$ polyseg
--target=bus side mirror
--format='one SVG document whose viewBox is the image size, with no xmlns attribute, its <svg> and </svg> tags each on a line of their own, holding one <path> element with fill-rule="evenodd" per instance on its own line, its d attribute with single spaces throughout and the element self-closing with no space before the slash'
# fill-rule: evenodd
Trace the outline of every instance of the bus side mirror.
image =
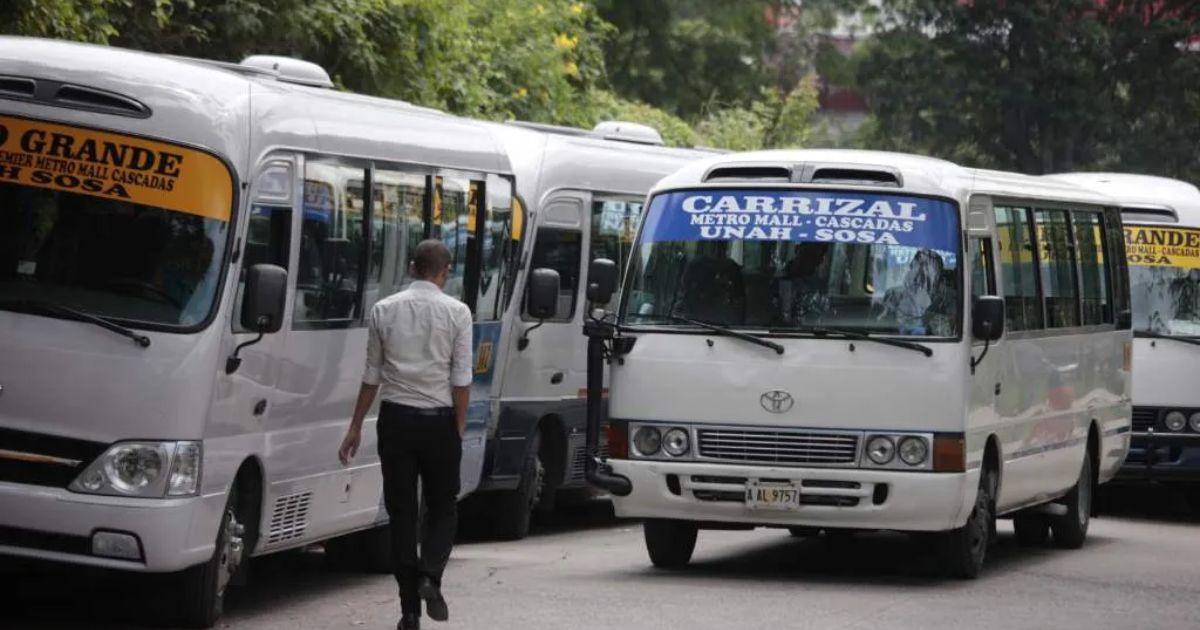
<svg viewBox="0 0 1200 630">
<path fill-rule="evenodd" d="M 1002 297 L 988 295 L 975 298 L 972 307 L 972 333 L 975 338 L 984 341 L 996 341 L 1003 335 L 1005 322 L 1005 303 Z"/>
<path fill-rule="evenodd" d="M 265 264 L 255 264 L 247 270 L 241 311 L 239 317 L 242 327 L 258 334 L 254 339 L 238 345 L 233 353 L 227 360 L 225 369 L 228 375 L 237 371 L 241 364 L 240 351 L 245 348 L 260 342 L 265 334 L 278 332 L 282 328 L 287 288 L 287 271 L 277 265 Z"/>
<path fill-rule="evenodd" d="M 525 330 L 518 341 L 517 351 L 523 351 L 529 344 L 528 334 L 543 324 L 545 320 L 553 317 L 557 311 L 561 282 L 559 273 L 555 270 L 547 268 L 537 268 L 531 272 L 528 281 L 526 301 L 526 310 L 529 315 L 537 320 L 537 324 Z"/>
<path fill-rule="evenodd" d="M 1129 330 L 1132 326 L 1132 312 L 1129 310 L 1122 310 L 1116 314 L 1116 328 L 1119 330 Z"/>
<path fill-rule="evenodd" d="M 248 270 L 240 317 L 241 324 L 244 329 L 262 334 L 278 332 L 281 328 L 287 288 L 287 272 L 279 266 L 268 264 L 255 264 Z"/>
<path fill-rule="evenodd" d="M 617 266 L 614 261 L 604 258 L 599 258 L 591 261 L 587 279 L 587 289 L 586 294 L 588 301 L 594 304 L 608 304 L 616 290 L 617 274 Z"/>
</svg>

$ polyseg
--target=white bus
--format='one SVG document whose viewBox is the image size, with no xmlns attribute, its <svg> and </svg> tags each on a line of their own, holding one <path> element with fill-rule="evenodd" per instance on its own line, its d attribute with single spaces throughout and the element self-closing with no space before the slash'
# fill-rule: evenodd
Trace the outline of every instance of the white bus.
<svg viewBox="0 0 1200 630">
<path fill-rule="evenodd" d="M 659 183 L 650 196 L 623 285 L 619 315 L 589 321 L 589 438 L 595 455 L 602 412 L 598 373 L 610 357 L 608 457 L 589 466 L 589 479 L 613 493 L 617 515 L 644 519 L 645 544 L 654 565 L 672 567 L 689 562 L 700 530 L 709 527 L 790 527 L 797 534 L 882 529 L 933 534 L 946 573 L 969 578 L 979 573 L 998 516 L 1013 516 L 1020 541 L 1039 545 L 1051 534 L 1060 547 L 1079 548 L 1087 535 L 1094 487 L 1114 477 L 1129 447 L 1131 335 L 1120 216 L 1105 197 L 1065 183 L 1015 174 L 966 169 L 944 161 L 908 155 L 857 151 L 793 150 L 723 156 L 691 164 Z M 615 285 L 615 264 L 597 260 L 588 273 L 589 299 L 606 303 Z M 541 305 L 549 292 L 538 289 L 529 300 Z"/>
<path fill-rule="evenodd" d="M 1133 390 L 1133 434 L 1131 451 L 1117 479 L 1121 483 L 1163 483 L 1185 487 L 1193 504 L 1200 508 L 1200 393 L 1195 386 L 1200 365 L 1200 191 L 1194 185 L 1177 180 L 1133 174 L 1079 173 L 1052 176 L 1110 196 L 1122 209 L 1126 250 L 1129 264 L 1134 336 L 1134 364 L 1138 367 Z"/>
<path fill-rule="evenodd" d="M 473 308 L 478 346 L 497 335 L 510 298 L 519 243 L 513 232 L 514 182 L 508 158 L 488 126 L 402 103 L 336 92 L 322 69 L 286 58 L 252 58 L 237 66 L 43 40 L 0 37 L 0 506 L 0 554 L 171 575 L 181 600 L 173 605 L 186 625 L 210 626 L 220 613 L 225 586 L 242 575 L 246 557 L 297 547 L 363 529 L 330 550 L 333 557 L 379 560 L 380 526 L 386 522 L 373 431 L 368 427 L 360 457 L 346 469 L 335 458 L 360 381 L 366 338 L 363 316 L 373 301 L 402 287 L 410 251 L 417 240 L 433 236 L 455 243 L 452 292 Z M 476 385 L 464 443 L 462 494 L 479 484 L 491 408 L 493 356 L 477 348 Z"/>
<path fill-rule="evenodd" d="M 528 532 L 532 514 L 551 512 L 558 496 L 586 494 L 589 489 L 584 478 L 586 348 L 580 333 L 585 317 L 583 276 L 591 259 L 627 260 L 645 196 L 657 181 L 689 162 L 711 155 L 714 151 L 668 148 L 654 129 L 629 123 L 609 122 L 588 130 L 524 123 L 495 125 L 495 134 L 512 162 L 519 200 L 524 201 L 529 219 L 519 265 L 522 270 L 544 267 L 559 273 L 560 289 L 550 316 L 540 321 L 531 316 L 522 299 L 513 301 L 496 347 L 495 398 L 478 503 L 493 533 L 504 538 L 521 538 Z M 514 285 L 517 295 L 525 295 L 528 274 L 520 273 Z"/>
</svg>

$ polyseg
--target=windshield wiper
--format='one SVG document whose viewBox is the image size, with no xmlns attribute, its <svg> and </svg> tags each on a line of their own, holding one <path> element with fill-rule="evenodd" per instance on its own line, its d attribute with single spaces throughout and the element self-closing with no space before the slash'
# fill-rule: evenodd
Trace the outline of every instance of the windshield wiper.
<svg viewBox="0 0 1200 630">
<path fill-rule="evenodd" d="M 870 341 L 891 346 L 913 350 L 921 353 L 928 357 L 933 356 L 933 350 L 927 346 L 916 342 L 871 336 L 868 332 L 845 329 L 814 326 L 807 326 L 794 329 L 780 330 L 775 330 L 771 332 L 784 334 L 789 333 L 805 333 L 820 337 L 827 336 L 836 336 L 849 339 Z"/>
<path fill-rule="evenodd" d="M 1134 336 L 1141 338 L 1163 339 L 1167 339 L 1189 344 L 1200 345 L 1200 339 L 1193 337 L 1184 337 L 1168 335 L 1160 333 L 1148 331 L 1134 331 Z"/>
<path fill-rule="evenodd" d="M 653 314 L 645 317 L 654 317 L 695 326 L 723 335 L 739 339 L 774 350 L 776 354 L 783 355 L 785 350 L 784 346 L 769 340 L 750 334 L 734 330 L 728 327 L 675 315 Z"/>
<path fill-rule="evenodd" d="M 14 308 L 24 310 L 34 310 L 62 315 L 74 320 L 92 324 L 126 337 L 132 340 L 140 347 L 144 348 L 149 347 L 151 342 L 150 338 L 113 322 L 105 318 L 87 313 L 73 308 L 51 302 L 27 299 L 1 299 L 0 308 Z"/>
</svg>

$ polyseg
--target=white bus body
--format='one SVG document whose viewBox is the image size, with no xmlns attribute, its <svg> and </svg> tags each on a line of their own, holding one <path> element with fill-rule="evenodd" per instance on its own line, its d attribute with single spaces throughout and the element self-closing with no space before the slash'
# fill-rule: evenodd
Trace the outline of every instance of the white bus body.
<svg viewBox="0 0 1200 630">
<path fill-rule="evenodd" d="M 1200 493 L 1194 490 L 1200 482 L 1200 393 L 1195 386 L 1197 370 L 1200 366 L 1200 191 L 1193 184 L 1171 179 L 1141 175 L 1105 173 L 1076 173 L 1051 176 L 1107 195 L 1122 208 L 1126 246 L 1130 272 L 1130 290 L 1133 309 L 1134 361 L 1137 371 L 1133 387 L 1133 439 L 1130 453 L 1117 479 L 1122 483 L 1158 482 L 1191 486 L 1193 500 L 1200 506 Z"/>
<path fill-rule="evenodd" d="M 407 104 L 335 92 L 319 68 L 282 58 L 276 71 L 34 39 L 0 37 L 0 438 L 0 553 L 141 572 L 180 572 L 180 615 L 188 625 L 209 625 L 219 616 L 225 584 L 238 573 L 240 556 L 284 550 L 362 530 L 327 550 L 332 557 L 368 564 L 384 564 L 379 525 L 385 523 L 372 414 L 356 462 L 343 468 L 335 456 L 360 384 L 367 335 L 362 316 L 376 299 L 401 288 L 412 245 L 430 235 L 454 243 L 455 267 L 449 288 L 475 312 L 476 378 L 463 453 L 461 494 L 472 492 L 479 480 L 496 384 L 488 345 L 500 334 L 520 242 L 511 237 L 515 192 L 509 160 L 487 126 Z M 242 325 L 243 310 L 274 314 L 248 324 L 266 330 L 260 341 Z M 252 299 L 242 300 L 247 277 L 260 281 Z"/>
<path fill-rule="evenodd" d="M 579 333 L 585 316 L 584 278 L 588 263 L 598 257 L 627 258 L 646 194 L 656 182 L 685 164 L 713 154 L 709 151 L 663 147 L 655 131 L 625 123 L 605 123 L 590 131 L 524 123 L 493 126 L 497 138 L 512 163 L 519 198 L 525 203 L 528 217 L 519 275 L 514 285 L 517 295 L 525 295 L 527 271 L 536 266 L 550 266 L 563 278 L 555 315 L 540 324 L 529 317 L 523 298 L 511 301 L 503 337 L 497 345 L 495 379 L 500 386 L 489 432 L 480 498 L 494 532 L 505 538 L 520 538 L 528 532 L 532 511 L 543 513 L 554 508 L 556 496 L 588 488 L 584 479 L 585 381 L 585 346 Z"/>
<path fill-rule="evenodd" d="M 652 191 L 625 281 L 617 323 L 593 325 L 612 353 L 608 457 L 590 478 L 613 491 L 617 514 L 644 519 L 651 561 L 668 566 L 684 565 L 691 556 L 697 530 L 708 526 L 787 527 L 797 533 L 865 529 L 936 532 L 946 568 L 950 574 L 971 578 L 979 571 L 996 516 L 1013 515 L 1022 541 L 1041 542 L 1052 527 L 1058 544 L 1074 548 L 1084 542 L 1093 487 L 1112 478 L 1126 455 L 1130 422 L 1128 302 L 1119 215 L 1106 198 L 1073 185 L 1009 173 L 974 170 L 923 157 L 875 152 L 805 150 L 740 154 L 689 164 Z"/>
</svg>

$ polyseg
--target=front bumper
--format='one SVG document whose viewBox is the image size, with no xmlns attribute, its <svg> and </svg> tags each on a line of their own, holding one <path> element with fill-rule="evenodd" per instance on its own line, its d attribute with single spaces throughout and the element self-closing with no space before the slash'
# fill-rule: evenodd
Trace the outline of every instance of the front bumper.
<svg viewBox="0 0 1200 630">
<path fill-rule="evenodd" d="M 1185 482 L 1200 482 L 1200 435 L 1184 433 L 1159 433 L 1151 435 L 1146 433 L 1135 433 L 1132 438 L 1130 450 L 1115 480 L 1119 483 Z"/>
<path fill-rule="evenodd" d="M 224 495 L 170 499 L 138 499 L 77 494 L 64 489 L 0 482 L 0 554 L 21 557 L 143 572 L 172 572 L 207 561 L 214 553 L 216 535 L 225 502 Z M 99 556 L 92 553 L 92 535 L 98 531 L 128 533 L 137 537 L 142 552 L 140 561 Z"/>
<path fill-rule="evenodd" d="M 629 496 L 612 498 L 619 517 L 676 519 L 700 522 L 786 527 L 796 526 L 913 531 L 943 531 L 962 526 L 966 522 L 978 485 L 978 470 L 961 473 L 901 472 L 879 470 L 781 467 L 728 464 L 609 460 L 613 473 L 629 478 L 634 488 Z M 742 499 L 746 480 L 785 480 L 795 483 L 801 492 L 801 507 L 794 511 L 767 511 L 748 509 Z"/>
</svg>

